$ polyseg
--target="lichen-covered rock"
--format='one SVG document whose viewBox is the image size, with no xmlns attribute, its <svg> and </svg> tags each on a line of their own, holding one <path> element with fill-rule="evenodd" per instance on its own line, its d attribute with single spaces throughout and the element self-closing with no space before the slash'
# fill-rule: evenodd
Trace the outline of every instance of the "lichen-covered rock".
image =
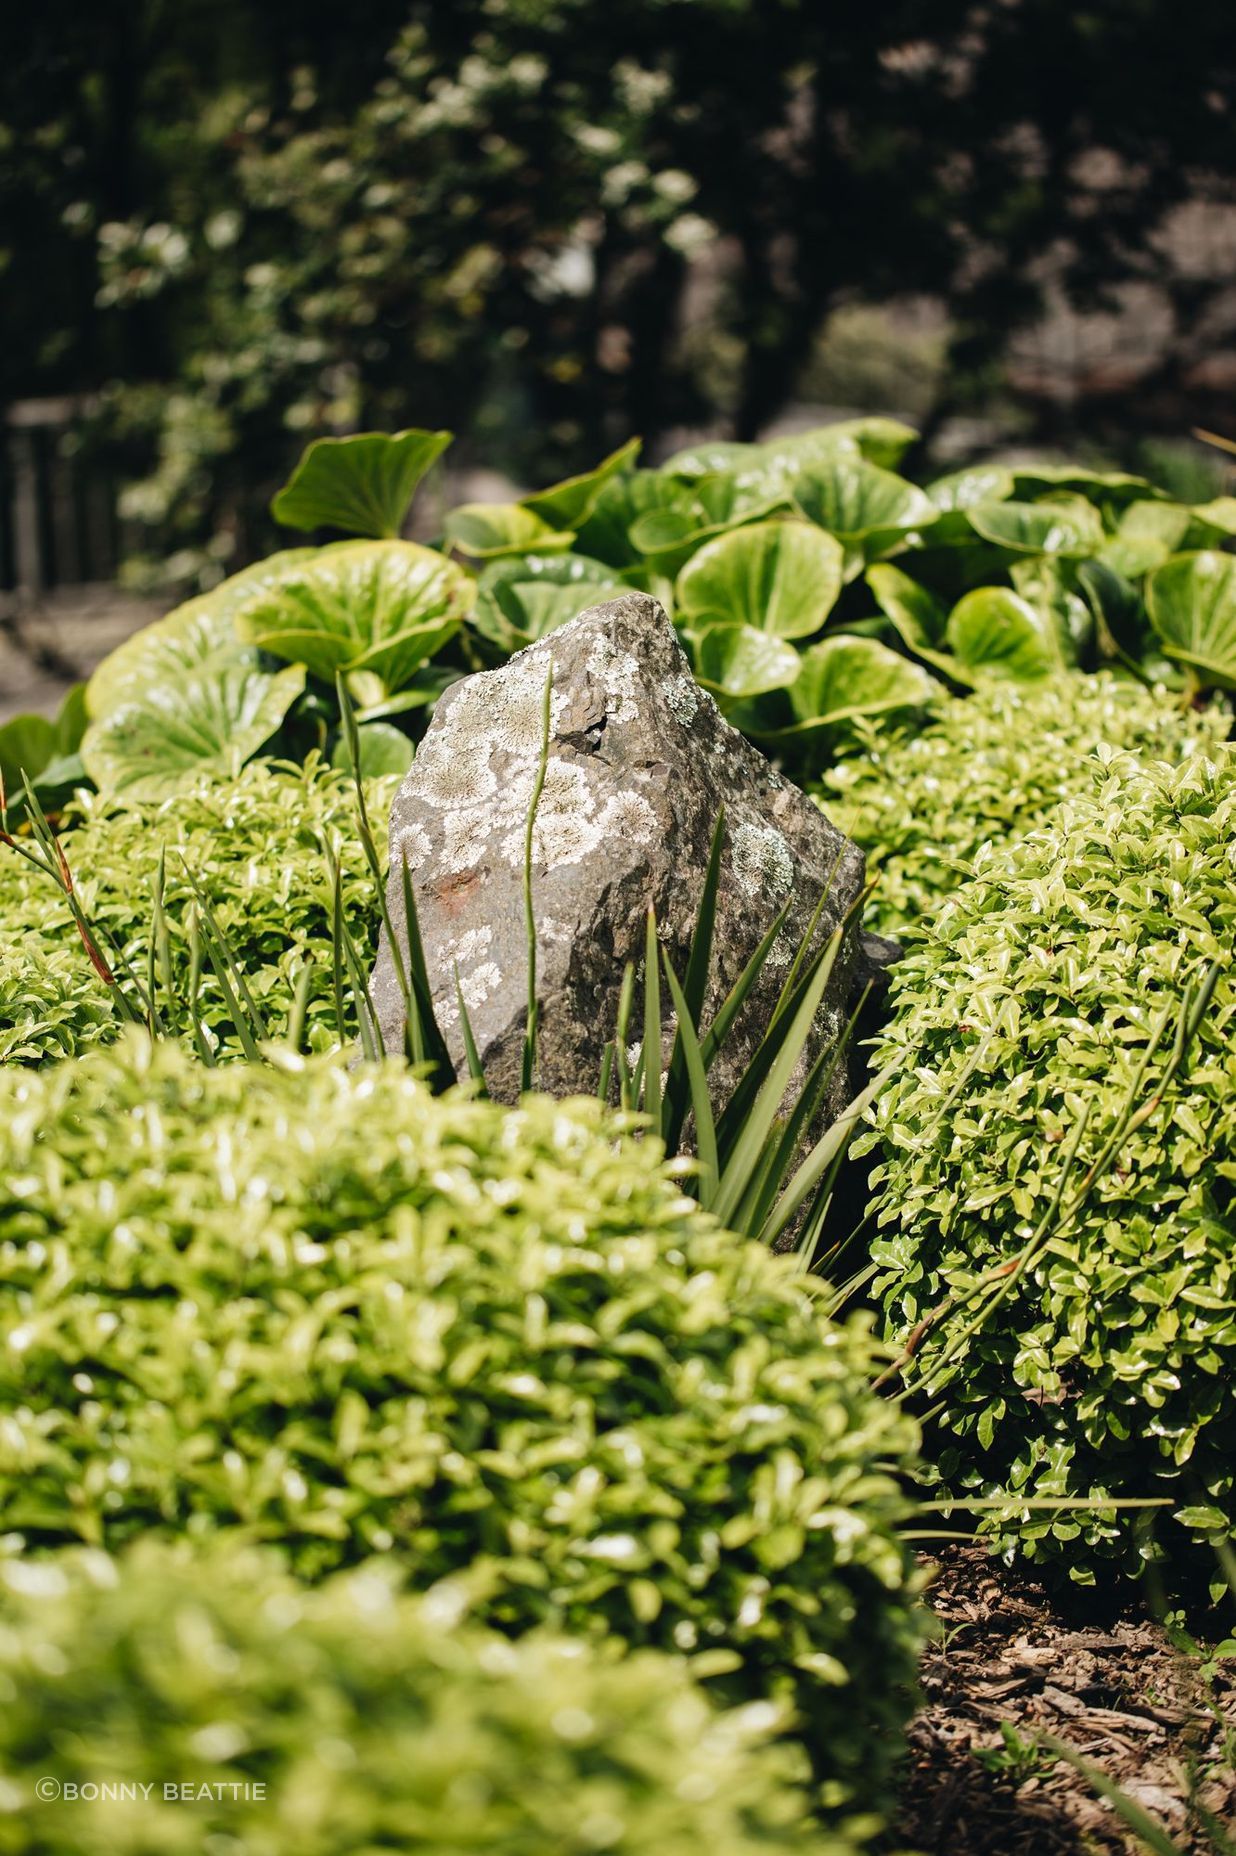
<svg viewBox="0 0 1236 1856">
<path fill-rule="evenodd" d="M 713 1001 L 724 995 L 787 899 L 789 914 L 769 964 L 709 1077 L 715 1100 L 724 1102 L 766 1024 L 792 957 L 823 891 L 828 891 L 817 934 L 827 937 L 852 908 L 864 882 L 862 853 L 732 727 L 694 681 L 674 628 L 655 599 L 634 592 L 589 610 L 496 670 L 469 677 L 447 690 L 392 809 L 389 905 L 397 933 L 404 938 L 402 863 L 411 873 L 435 1009 L 460 1067 L 463 1059 L 455 970 L 492 1094 L 507 1101 L 517 1096 L 526 1016 L 525 833 L 540 757 L 545 689 L 552 665 L 549 755 L 533 833 L 533 893 L 538 947 L 539 1085 L 557 1094 L 595 1091 L 604 1044 L 612 1036 L 623 965 L 642 955 L 646 909 L 654 905 L 662 941 L 680 974 L 685 966 L 717 816 L 723 807 L 727 825 L 714 952 Z M 387 944 L 381 945 L 371 988 L 388 1050 L 403 1048 L 404 1008 Z M 840 1028 L 859 952 L 848 935 L 817 1025 L 814 1048 Z"/>
</svg>

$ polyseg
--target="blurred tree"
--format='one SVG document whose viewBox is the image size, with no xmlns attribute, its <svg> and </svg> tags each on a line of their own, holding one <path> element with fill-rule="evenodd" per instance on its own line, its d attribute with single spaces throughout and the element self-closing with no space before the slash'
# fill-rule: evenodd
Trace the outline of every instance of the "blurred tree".
<svg viewBox="0 0 1236 1856">
<path fill-rule="evenodd" d="M 1164 424 L 1188 416 L 1188 372 L 1199 346 L 1223 330 L 1225 279 L 1191 273 L 1169 235 L 1180 202 L 1232 198 L 1231 145 L 1236 49 L 1224 0 L 1199 0 L 1186 16 L 1147 0 L 633 0 L 357 0 L 345 10 L 318 0 L 105 0 L 86 15 L 68 0 L 48 0 L 35 16 L 3 27 L 0 128 L 10 159 L 0 198 L 0 255 L 9 269 L 4 391 L 107 383 L 108 430 L 133 461 L 156 459 L 126 499 L 184 579 L 209 578 L 271 539 L 263 504 L 307 433 L 361 423 L 452 425 L 491 460 L 540 477 L 588 459 L 626 435 L 719 418 L 748 437 L 786 402 L 830 310 L 922 292 L 946 299 L 954 333 L 934 421 L 990 384 L 1016 330 L 1034 321 L 1052 291 L 1084 307 L 1109 305 L 1130 282 L 1166 291 L 1175 325 L 1156 382 Z"/>
</svg>

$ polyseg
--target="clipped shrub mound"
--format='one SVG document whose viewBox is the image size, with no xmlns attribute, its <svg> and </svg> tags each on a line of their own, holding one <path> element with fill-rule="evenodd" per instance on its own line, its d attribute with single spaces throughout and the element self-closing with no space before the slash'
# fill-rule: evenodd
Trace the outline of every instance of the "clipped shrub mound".
<svg viewBox="0 0 1236 1856">
<path fill-rule="evenodd" d="M 941 700 L 929 725 L 917 734 L 870 732 L 864 751 L 841 761 L 823 776 L 821 796 L 832 814 L 863 846 L 879 885 L 866 908 L 867 924 L 895 935 L 931 913 L 966 874 L 983 843 L 1007 844 L 1049 820 L 1060 803 L 1092 788 L 1091 754 L 1104 743 L 1138 753 L 1148 760 L 1177 760 L 1226 739 L 1232 716 L 1223 703 L 1203 711 L 1185 710 L 1168 694 L 1106 672 L 1065 674 L 1040 683 L 989 682 L 972 695 Z"/>
<path fill-rule="evenodd" d="M 455 1851 L 473 1856 L 699 1856 L 752 1856 L 768 1850 L 846 1856 L 856 1845 L 811 1823 L 798 1748 L 771 1739 L 779 1714 L 768 1702 L 716 1713 L 678 1659 L 647 1650 L 625 1658 L 539 1633 L 518 1644 L 454 1623 L 451 1604 L 402 1596 L 390 1571 L 373 1563 L 307 1591 L 281 1571 L 275 1554 L 244 1547 L 195 1553 L 146 1542 L 116 1562 L 98 1553 L 67 1553 L 54 1562 L 0 1563 L 0 1767 L 6 1850 L 22 1856 L 55 1849 L 62 1856 L 242 1849 L 266 1856 L 334 1856 L 341 1850 Z"/>
<path fill-rule="evenodd" d="M 242 971 L 275 1036 L 286 1028 L 297 976 L 308 960 L 313 969 L 304 1037 L 311 1049 L 329 1049 L 340 1037 L 332 980 L 332 881 L 325 843 L 339 859 L 344 917 L 360 947 L 376 948 L 378 911 L 356 826 L 355 795 L 351 779 L 312 759 L 303 767 L 254 761 L 233 778 L 199 777 L 192 786 L 161 802 L 110 800 L 82 792 L 64 819 L 62 841 L 78 895 L 91 921 L 111 935 L 143 982 L 150 968 L 154 898 L 161 855 L 165 866 L 166 955 L 176 996 L 184 1006 L 189 996 L 195 880 L 237 957 Z M 67 903 L 55 886 L 9 848 L 0 845 L 0 916 L 5 928 L 0 969 L 0 1063 L 40 1064 L 113 1038 L 125 1022 L 82 945 Z M 226 997 L 206 957 L 200 956 L 199 1015 L 217 1041 L 219 1057 L 239 1056 Z M 384 840 L 386 814 L 396 783 L 387 778 L 368 788 L 376 833 Z M 173 1031 L 189 1035 L 189 1011 L 169 1011 L 166 988 L 158 995 Z"/>
<path fill-rule="evenodd" d="M 883 1234 L 875 1248 L 888 1327 L 899 1343 L 935 1310 L 907 1376 L 942 1393 L 943 1475 L 955 1487 L 1049 1497 L 1166 1497 L 1177 1519 L 1201 1539 L 1236 1532 L 1236 972 L 1236 750 L 1169 768 L 1119 754 L 1097 757 L 1091 794 L 1062 806 L 1055 824 L 1006 849 L 980 851 L 973 875 L 942 906 L 894 977 L 895 1013 L 879 1061 L 906 1060 L 873 1111 L 882 1157 L 874 1172 Z M 1082 1581 L 1113 1559 L 1133 1570 L 1154 1551 L 1145 1512 L 1029 1513 L 1004 1538 L 1034 1559 L 1060 1559 Z M 1155 1523 L 1157 1533 L 1184 1546 L 1180 1529 Z"/>
<path fill-rule="evenodd" d="M 296 1570 L 311 1578 L 375 1552 L 398 1552 L 418 1588 L 461 1574 L 484 1619 L 515 1635 L 539 1623 L 690 1653 L 728 1701 L 771 1698 L 796 1705 L 834 1805 L 878 1793 L 912 1681 L 917 1633 L 911 1557 L 895 1532 L 908 1506 L 895 1478 L 913 1460 L 914 1425 L 869 1389 L 874 1349 L 864 1324 L 830 1325 L 794 1263 L 734 1239 L 679 1194 L 650 1144 L 627 1140 L 597 1102 L 531 1098 L 515 1112 L 453 1092 L 438 1100 L 395 1063 L 350 1074 L 339 1061 L 290 1060 L 288 1069 L 197 1066 L 174 1046 L 135 1039 L 67 1065 L 0 1078 L 0 1273 L 0 1528 L 43 1548 L 78 1539 L 114 1547 L 147 1528 L 201 1534 L 233 1523 L 285 1544 Z"/>
</svg>

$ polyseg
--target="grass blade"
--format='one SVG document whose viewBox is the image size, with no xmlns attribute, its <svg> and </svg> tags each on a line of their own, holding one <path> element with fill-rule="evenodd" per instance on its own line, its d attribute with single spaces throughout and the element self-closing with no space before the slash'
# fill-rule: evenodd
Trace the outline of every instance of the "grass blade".
<svg viewBox="0 0 1236 1856">
<path fill-rule="evenodd" d="M 434 1012 L 410 870 L 405 857 L 402 867 L 402 890 L 409 957 L 409 982 L 411 1001 L 405 1027 L 406 1048 L 415 1063 L 428 1063 L 430 1085 L 437 1093 L 451 1085 L 457 1080 L 455 1068 Z"/>
<path fill-rule="evenodd" d="M 837 929 L 824 946 L 813 955 L 790 1000 L 788 1008 L 775 1013 L 763 1038 L 753 1054 L 718 1122 L 718 1139 L 723 1155 L 727 1152 L 745 1124 L 767 1076 L 776 1062 L 792 1029 L 802 1001 L 813 988 L 823 972 L 823 986 L 827 984 L 840 949 L 842 930 Z"/>
<path fill-rule="evenodd" d="M 659 976 L 659 957 L 655 911 L 649 907 L 646 918 L 645 945 L 644 1008 L 642 1061 L 644 1088 L 643 1109 L 649 1119 L 652 1131 L 661 1134 L 661 1101 L 662 1016 Z"/>
<path fill-rule="evenodd" d="M 772 1245 L 827 1174 L 842 1158 L 858 1122 L 892 1075 L 895 1067 L 891 1066 L 878 1074 L 847 1107 L 806 1156 L 760 1230 L 760 1241 Z"/>
<path fill-rule="evenodd" d="M 212 942 L 228 966 L 236 991 L 248 1015 L 248 1029 L 253 1038 L 258 1041 L 266 1039 L 269 1034 L 263 1015 L 249 987 L 242 968 L 235 956 L 227 937 L 220 928 L 201 888 L 183 856 L 181 860 L 201 913 L 202 920 L 207 932 L 207 953 L 210 958 Z"/>
<path fill-rule="evenodd" d="M 695 1123 L 696 1142 L 699 1170 L 696 1180 L 696 1195 L 703 1209 L 710 1210 L 714 1202 L 719 1173 L 715 1125 L 702 1055 L 686 997 L 673 971 L 667 955 L 662 949 L 662 958 L 667 982 L 678 1018 L 679 1034 Z"/>
<path fill-rule="evenodd" d="M 635 1105 L 635 1089 L 628 1060 L 630 1015 L 632 1008 L 635 976 L 633 963 L 629 962 L 625 966 L 618 1001 L 614 1047 L 619 1079 L 619 1104 L 623 1111 L 630 1111 Z"/>
<path fill-rule="evenodd" d="M 537 945 L 532 875 L 534 826 L 547 772 L 553 678 L 552 657 L 547 672 L 542 704 L 540 757 L 525 826 L 523 879 L 528 979 L 526 1025 L 521 1066 L 521 1090 L 526 1093 L 532 1089 L 537 1065 L 538 1012 L 537 991 Z"/>
<path fill-rule="evenodd" d="M 777 1052 L 726 1159 L 713 1209 L 722 1222 L 727 1222 L 745 1194 L 776 1119 L 791 1076 L 814 1025 L 833 964 L 830 958 L 818 959 Z M 829 943 L 834 955 L 840 930 Z"/>
<path fill-rule="evenodd" d="M 700 1041 L 703 1060 L 707 1072 L 725 1042 L 732 1026 L 764 967 L 773 946 L 787 919 L 793 900 L 792 895 L 783 906 L 746 964 L 718 1011 L 710 1027 Z"/>
<path fill-rule="evenodd" d="M 193 1034 L 199 1057 L 207 1067 L 215 1067 L 216 1060 L 212 1043 L 200 1011 L 200 997 L 203 951 L 199 919 L 195 907 L 191 904 L 188 915 L 189 951 L 188 1002 Z"/>
<path fill-rule="evenodd" d="M 305 963 L 297 975 L 285 1038 L 287 1044 L 291 1050 L 299 1054 L 302 1049 L 309 997 L 312 982 L 313 970 L 311 958 L 307 958 Z"/>
<path fill-rule="evenodd" d="M 691 1029 L 698 1033 L 706 995 L 714 945 L 718 889 L 724 840 L 725 815 L 723 807 L 716 820 L 698 911 L 692 934 L 686 972 L 680 990 Z M 667 1153 L 675 1152 L 692 1097 L 681 1030 L 674 1040 L 668 1069 L 663 1116 L 663 1133 Z M 676 1006 L 681 1027 L 683 1009 Z"/>
<path fill-rule="evenodd" d="M 461 984 L 458 963 L 454 962 L 454 973 L 456 993 L 469 1076 L 477 1086 L 477 1093 L 482 1097 L 488 1097 L 486 1082 Z"/>
</svg>

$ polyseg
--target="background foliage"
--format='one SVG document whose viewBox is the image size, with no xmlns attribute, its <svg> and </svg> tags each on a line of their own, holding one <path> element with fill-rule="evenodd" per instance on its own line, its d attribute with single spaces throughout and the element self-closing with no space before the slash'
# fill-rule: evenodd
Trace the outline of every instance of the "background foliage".
<svg viewBox="0 0 1236 1856">
<path fill-rule="evenodd" d="M 1131 286 L 1163 293 L 1171 331 L 1157 373 L 1124 402 L 1103 389 L 1084 429 L 1118 437 L 1127 416 L 1177 434 L 1195 417 L 1222 424 L 1221 387 L 1197 365 L 1231 330 L 1223 279 L 1181 260 L 1169 233 L 1177 206 L 1230 202 L 1229 116 L 1236 79 L 1224 6 L 1204 0 L 1182 21 L 1153 0 L 972 8 L 931 0 L 803 7 L 786 0 L 644 0 L 618 9 L 595 0 L 367 0 L 343 13 L 320 3 L 121 0 L 82 19 L 70 0 L 54 0 L 2 28 L 0 255 L 8 268 L 0 399 L 47 391 L 102 391 L 111 446 L 134 481 L 125 504 L 160 556 L 181 541 L 180 576 L 252 558 L 270 543 L 264 508 L 306 429 L 449 424 L 525 480 L 585 462 L 627 435 L 719 422 L 751 438 L 799 388 L 831 315 L 927 295 L 948 310 L 928 431 L 960 406 L 988 401 L 1016 336 L 1056 297 L 1104 312 Z M 1033 415 L 1049 433 L 1071 414 L 1045 399 Z"/>
</svg>

